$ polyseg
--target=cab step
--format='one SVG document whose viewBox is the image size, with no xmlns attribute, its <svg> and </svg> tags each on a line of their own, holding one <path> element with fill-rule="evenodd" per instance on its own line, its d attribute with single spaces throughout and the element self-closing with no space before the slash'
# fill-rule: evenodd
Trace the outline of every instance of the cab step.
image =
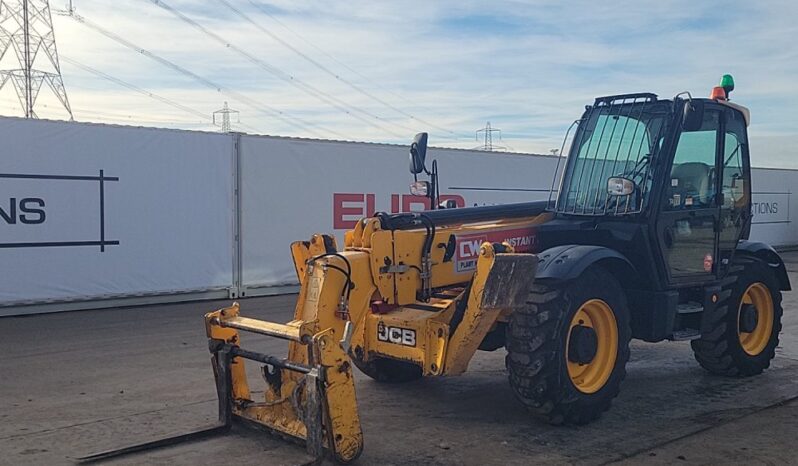
<svg viewBox="0 0 798 466">
<path fill-rule="evenodd" d="M 705 309 L 700 303 L 694 302 L 686 302 L 688 303 L 678 304 L 677 307 L 677 314 L 689 314 L 701 312 Z"/>
<path fill-rule="evenodd" d="M 684 329 L 682 330 L 674 331 L 669 339 L 673 341 L 685 341 L 699 339 L 701 335 L 700 331 L 696 329 Z"/>
</svg>

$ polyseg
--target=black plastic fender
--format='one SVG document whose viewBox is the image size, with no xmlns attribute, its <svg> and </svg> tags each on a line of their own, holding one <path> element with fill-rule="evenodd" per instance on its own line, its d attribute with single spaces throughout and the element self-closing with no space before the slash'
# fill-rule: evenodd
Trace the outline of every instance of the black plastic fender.
<svg viewBox="0 0 798 466">
<path fill-rule="evenodd" d="M 617 259 L 627 264 L 630 270 L 634 270 L 632 264 L 622 253 L 606 247 L 590 245 L 561 245 L 544 250 L 538 254 L 539 262 L 536 279 L 545 278 L 568 280 L 576 278 L 591 265 L 605 259 Z"/>
<path fill-rule="evenodd" d="M 780 291 L 791 291 L 791 286 L 785 265 L 777 251 L 771 246 L 765 243 L 745 240 L 743 240 L 738 243 L 736 250 L 737 254 L 747 254 L 758 258 L 767 263 L 770 267 L 774 269 L 775 274 L 780 286 Z"/>
</svg>

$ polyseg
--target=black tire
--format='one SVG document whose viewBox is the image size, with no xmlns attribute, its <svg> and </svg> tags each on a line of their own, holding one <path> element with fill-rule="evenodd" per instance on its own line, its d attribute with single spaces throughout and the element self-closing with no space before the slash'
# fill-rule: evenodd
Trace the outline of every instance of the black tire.
<svg viewBox="0 0 798 466">
<path fill-rule="evenodd" d="M 629 343 L 631 336 L 628 307 L 625 294 L 615 278 L 603 268 L 596 266 L 587 269 L 578 279 L 559 284 L 547 281 L 538 281 L 533 286 L 527 305 L 513 313 L 508 328 L 506 366 L 508 370 L 510 384 L 517 398 L 534 414 L 553 424 L 585 424 L 597 418 L 610 407 L 611 402 L 619 393 L 620 385 L 626 374 L 625 366 L 629 357 Z M 608 304 L 615 318 L 617 329 L 617 348 L 614 366 L 611 373 L 601 388 L 592 393 L 585 393 L 576 387 L 568 373 L 566 344 L 572 318 L 585 302 L 597 298 Z"/>
<path fill-rule="evenodd" d="M 738 377 L 757 375 L 767 368 L 775 355 L 775 349 L 779 342 L 782 315 L 781 296 L 778 282 L 771 268 L 761 260 L 754 258 L 740 258 L 735 261 L 728 276 L 722 281 L 722 288 L 716 308 L 705 315 L 702 324 L 702 338 L 690 342 L 696 359 L 703 368 L 714 374 Z M 773 318 L 772 329 L 766 344 L 759 354 L 752 355 L 747 353 L 743 347 L 738 333 L 741 303 L 745 291 L 754 283 L 763 283 L 771 295 Z"/>
<path fill-rule="evenodd" d="M 414 364 L 382 357 L 374 358 L 367 362 L 363 362 L 356 357 L 352 357 L 353 364 L 362 372 L 377 382 L 393 384 L 410 382 L 422 378 L 422 370 L 420 366 Z"/>
</svg>

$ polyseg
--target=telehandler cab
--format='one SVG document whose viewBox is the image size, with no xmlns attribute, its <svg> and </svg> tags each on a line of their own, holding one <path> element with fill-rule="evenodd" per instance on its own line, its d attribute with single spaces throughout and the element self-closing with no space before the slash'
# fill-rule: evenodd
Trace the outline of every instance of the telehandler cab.
<svg viewBox="0 0 798 466">
<path fill-rule="evenodd" d="M 219 425 L 173 438 L 87 457 L 90 461 L 223 431 L 237 418 L 304 442 L 316 460 L 328 454 L 343 464 L 357 459 L 363 447 L 353 376 L 353 365 L 378 382 L 405 382 L 424 377 L 463 374 L 477 349 L 492 351 L 505 346 L 509 382 L 519 401 L 533 413 L 554 424 L 583 424 L 607 411 L 624 378 L 631 337 L 648 341 L 689 340 L 699 364 L 712 373 L 729 376 L 755 376 L 770 365 L 781 329 L 781 292 L 791 287 L 780 256 L 766 244 L 748 241 L 752 214 L 747 109 L 727 100 L 734 83 L 727 74 L 708 100 L 685 93 L 666 100 L 649 93 L 598 97 L 578 121 L 555 202 L 548 201 L 394 214 L 379 213 L 358 222 L 340 248 L 333 236 L 318 234 L 290 246 L 301 289 L 292 322 L 278 324 L 240 316 L 238 304 L 207 314 L 205 320 L 219 400 Z M 437 171 L 434 165 L 430 182 L 417 180 L 425 172 L 426 134 L 420 134 L 411 147 L 412 190 L 437 202 Z M 245 350 L 239 333 L 244 331 L 288 340 L 288 357 L 280 358 Z M 254 397 L 243 366 L 245 358 L 261 364 L 266 394 Z"/>
</svg>

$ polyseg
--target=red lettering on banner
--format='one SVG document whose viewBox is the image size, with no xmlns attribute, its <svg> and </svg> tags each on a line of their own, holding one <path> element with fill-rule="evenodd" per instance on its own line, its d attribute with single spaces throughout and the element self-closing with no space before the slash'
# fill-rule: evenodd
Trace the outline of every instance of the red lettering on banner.
<svg viewBox="0 0 798 466">
<path fill-rule="evenodd" d="M 360 218 L 373 216 L 378 209 L 375 193 L 333 193 L 333 228 L 337 230 L 352 229 Z M 390 213 L 408 212 L 422 210 L 429 210 L 431 204 L 430 199 L 422 196 L 391 194 L 390 199 Z M 440 195 L 441 202 L 448 200 L 454 200 L 456 207 L 465 207 L 465 199 L 459 195 Z"/>
<path fill-rule="evenodd" d="M 370 217 L 374 215 L 375 211 L 375 194 L 366 194 L 366 216 Z"/>
<path fill-rule="evenodd" d="M 415 205 L 421 205 L 422 209 L 414 209 L 417 210 L 429 210 L 431 204 L 429 198 L 420 196 L 410 195 L 402 195 L 402 212 L 409 212 L 413 211 L 412 206 Z"/>
<path fill-rule="evenodd" d="M 392 194 L 391 197 L 391 213 L 398 213 L 399 211 L 400 202 L 399 200 L 400 196 L 397 194 Z"/>
<path fill-rule="evenodd" d="M 342 193 L 334 193 L 333 198 L 334 229 L 349 229 L 354 228 L 359 218 L 363 218 L 363 206 L 364 194 Z M 345 206 L 345 203 L 360 203 L 359 206 Z M 358 218 L 345 218 L 349 216 L 355 216 Z"/>
</svg>

